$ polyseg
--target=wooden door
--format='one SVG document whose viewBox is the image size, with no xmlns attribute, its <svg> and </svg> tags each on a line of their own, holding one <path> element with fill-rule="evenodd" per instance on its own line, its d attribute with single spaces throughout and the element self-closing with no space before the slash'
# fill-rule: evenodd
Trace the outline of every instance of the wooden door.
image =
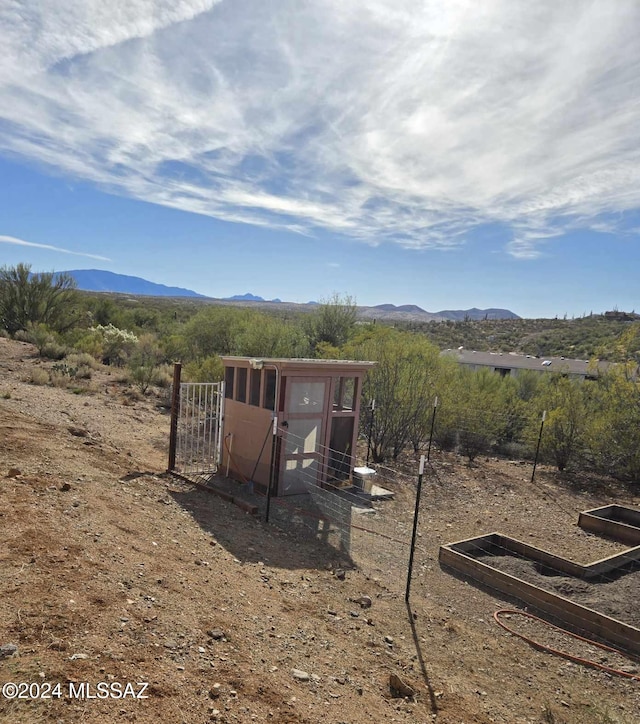
<svg viewBox="0 0 640 724">
<path fill-rule="evenodd" d="M 279 495 L 293 495 L 307 492 L 309 485 L 319 485 L 324 473 L 324 446 L 325 422 L 328 406 L 329 379 L 314 377 L 287 377 L 285 393 L 285 407 L 282 417 L 283 436 L 279 491 Z"/>
</svg>

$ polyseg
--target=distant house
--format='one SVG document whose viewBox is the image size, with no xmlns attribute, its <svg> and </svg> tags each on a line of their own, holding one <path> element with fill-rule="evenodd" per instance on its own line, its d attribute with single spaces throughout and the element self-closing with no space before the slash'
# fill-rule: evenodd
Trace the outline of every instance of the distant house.
<svg viewBox="0 0 640 724">
<path fill-rule="evenodd" d="M 604 314 L 605 319 L 610 320 L 616 321 L 631 322 L 635 322 L 640 320 L 640 315 L 634 312 L 627 313 L 627 312 L 614 310 L 616 311 L 606 311 Z"/>
<path fill-rule="evenodd" d="M 443 356 L 451 357 L 461 364 L 473 370 L 489 369 L 503 376 L 514 376 L 524 369 L 541 373 L 548 372 L 557 372 L 584 379 L 596 379 L 598 375 L 608 370 L 612 363 L 600 361 L 595 362 L 559 357 L 538 357 L 531 355 L 524 355 L 513 353 L 472 351 L 464 349 L 449 349 L 442 352 Z"/>
</svg>

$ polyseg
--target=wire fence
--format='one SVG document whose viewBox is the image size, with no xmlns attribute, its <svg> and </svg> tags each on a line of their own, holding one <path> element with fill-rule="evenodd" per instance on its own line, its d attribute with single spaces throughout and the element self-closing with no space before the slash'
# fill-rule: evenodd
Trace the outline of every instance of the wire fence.
<svg viewBox="0 0 640 724">
<path fill-rule="evenodd" d="M 328 473 L 338 459 L 344 458 L 345 452 L 317 443 L 313 447 L 314 466 L 298 465 L 295 471 L 298 487 L 303 486 L 304 493 L 294 495 L 274 496 L 270 499 L 268 522 L 293 533 L 297 537 L 303 536 L 316 541 L 330 555 L 326 546 L 334 550 L 336 560 L 362 568 L 393 592 L 401 593 L 406 575 L 410 543 L 410 523 L 403 511 L 412 506 L 411 477 L 390 466 L 378 466 L 372 477 L 375 484 L 351 478 L 336 482 Z M 251 477 L 259 462 L 234 457 L 234 465 L 242 470 L 240 477 L 244 496 L 251 496 L 265 514 L 265 501 L 255 496 Z M 309 441 L 289 430 L 285 430 L 289 448 L 304 450 Z M 365 451 L 358 449 L 350 459 L 352 468 L 365 468 Z M 252 429 L 252 434 L 262 437 L 265 432 L 254 423 L 247 420 L 246 426 Z M 271 444 L 267 442 L 263 447 L 262 459 Z"/>
<path fill-rule="evenodd" d="M 390 447 L 384 459 L 376 459 L 367 445 L 370 433 L 365 424 L 358 447 L 350 455 L 350 469 L 364 468 L 361 474 L 340 482 L 330 480 L 325 473 L 346 452 L 319 444 L 313 446 L 314 464 L 295 468 L 304 494 L 272 497 L 269 523 L 314 540 L 335 554 L 335 559 L 356 565 L 392 594 L 408 598 L 410 585 L 415 596 L 429 596 L 424 584 L 425 573 L 438 564 L 439 545 L 429 531 L 436 504 L 459 494 L 449 470 L 450 452 L 465 457 L 470 468 L 478 457 L 502 457 L 524 466 L 525 475 L 519 478 L 534 484 L 535 467 L 542 451 L 554 450 L 545 439 L 545 419 L 528 414 L 512 415 L 473 409 L 453 420 L 445 414 L 440 419 L 434 406 L 431 424 L 423 438 L 395 457 Z M 541 554 L 506 537 L 479 537 L 461 552 L 467 563 L 457 572 L 502 600 L 523 595 L 522 602 L 586 638 L 620 644 L 620 631 L 640 629 L 640 612 L 635 604 L 640 582 L 640 547 L 630 548 L 621 542 L 605 564 L 583 566 L 557 556 Z M 567 527 L 575 525 L 575 511 L 564 507 L 559 495 L 545 488 L 545 493 L 566 516 Z M 300 450 L 307 451 L 309 440 L 286 429 L 288 444 Z M 251 475 L 260 461 L 245 461 L 246 474 L 242 475 L 247 490 L 251 489 Z M 429 493 L 417 499 L 423 476 L 418 469 L 421 456 L 425 456 L 424 481 Z M 260 430 L 260 439 L 266 437 L 261 454 L 270 447 L 268 431 Z M 627 648 L 640 654 L 640 639 Z M 582 650 L 592 653 L 588 643 L 575 645 Z M 526 630 L 538 625 L 529 621 L 520 624 Z M 449 541 L 462 537 L 453 529 Z"/>
<path fill-rule="evenodd" d="M 429 439 L 424 441 L 414 456 L 389 462 L 371 462 L 376 471 L 376 484 L 393 494 L 391 498 L 378 500 L 359 489 L 324 489 L 315 475 L 308 472 L 305 483 L 316 512 L 320 514 L 325 540 L 331 542 L 325 531 L 335 531 L 340 543 L 355 563 L 396 593 L 407 592 L 410 584 L 437 560 L 437 553 L 422 535 L 432 515 L 433 495 L 423 497 L 417 510 L 417 536 L 412 540 L 412 523 L 415 513 L 419 477 L 416 458 L 420 454 L 441 450 L 436 441 L 439 429 L 435 415 Z M 489 550 L 481 553 L 477 560 L 537 587 L 528 602 L 535 607 L 537 595 L 539 608 L 560 622 L 567 622 L 566 604 L 553 602 L 553 596 L 567 597 L 587 608 L 592 604 L 602 613 L 632 626 L 640 626 L 640 614 L 629 613 L 634 600 L 630 593 L 640 582 L 640 549 L 619 552 L 607 568 L 590 569 L 545 556 L 544 564 L 498 542 L 493 542 Z M 468 448 L 476 442 L 475 435 L 484 443 L 495 428 L 510 419 L 513 424 L 509 442 L 514 450 L 527 450 L 525 462 L 534 472 L 544 431 L 544 419 L 540 419 L 537 431 L 530 417 L 491 416 L 477 412 L 456 420 L 456 452 L 466 456 L 470 464 L 480 453 Z M 431 487 L 444 485 L 441 466 L 435 462 L 428 462 L 424 473 Z M 586 617 L 582 625 L 572 627 L 588 637 L 602 625 Z M 290 502 L 282 500 L 281 509 L 283 519 L 291 518 Z M 328 460 L 336 451 L 322 448 L 322 460 Z M 409 569 L 412 547 L 415 554 L 415 565 Z M 307 522 L 313 521 L 313 512 L 307 511 Z M 362 450 L 355 464 L 364 463 Z M 600 639 L 612 641 L 605 630 Z M 504 598 L 504 590 L 496 588 L 495 593 Z M 573 511 L 565 510 L 567 518 L 575 516 Z M 477 583 L 483 583 L 485 576 L 478 576 Z M 489 448 L 488 452 L 495 455 L 497 450 Z M 562 504 L 556 500 L 558 509 L 563 509 Z M 581 618 L 574 612 L 572 620 Z"/>
</svg>

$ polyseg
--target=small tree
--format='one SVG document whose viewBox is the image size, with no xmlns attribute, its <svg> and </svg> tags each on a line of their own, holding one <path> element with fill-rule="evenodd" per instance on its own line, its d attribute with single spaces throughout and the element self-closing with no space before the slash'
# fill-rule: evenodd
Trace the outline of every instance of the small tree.
<svg viewBox="0 0 640 724">
<path fill-rule="evenodd" d="M 14 267 L 3 266 L 0 270 L 0 328 L 5 328 L 11 334 L 28 329 L 29 325 L 45 324 L 52 330 L 61 333 L 70 329 L 77 322 L 75 282 L 72 277 L 67 274 L 45 273 L 31 274 L 29 265 L 19 264 Z"/>
<path fill-rule="evenodd" d="M 139 339 L 130 357 L 128 365 L 131 371 L 133 380 L 137 385 L 142 393 L 146 393 L 149 387 L 153 382 L 159 366 L 162 361 L 162 352 L 155 337 L 151 334 L 144 334 Z"/>
<path fill-rule="evenodd" d="M 180 332 L 183 340 L 181 344 L 174 340 L 174 345 L 180 348 L 184 359 L 197 360 L 214 355 L 224 355 L 233 354 L 236 347 L 236 340 L 238 335 L 242 330 L 250 313 L 246 310 L 229 307 L 220 307 L 211 305 L 206 307 L 194 315 L 184 326 Z"/>
<path fill-rule="evenodd" d="M 364 400 L 376 399 L 371 436 L 373 462 L 383 462 L 389 455 L 396 459 L 411 440 L 415 449 L 425 437 L 434 396 L 434 386 L 439 363 L 437 349 L 423 337 L 382 327 L 369 327 L 344 350 L 345 355 L 357 359 L 375 360 L 377 364 L 365 377 L 363 385 Z M 362 429 L 368 429 L 371 421 L 370 411 L 363 406 Z"/>
<path fill-rule="evenodd" d="M 224 366 L 219 356 L 215 355 L 197 361 L 192 361 L 187 363 L 183 369 L 182 377 L 184 381 L 195 382 L 215 382 L 223 380 L 224 376 Z"/>
<path fill-rule="evenodd" d="M 631 362 L 626 366 L 620 366 L 609 371 L 595 382 L 590 382 L 586 396 L 589 412 L 586 428 L 585 439 L 593 465 L 599 472 L 613 476 L 619 479 L 634 481 L 640 480 L 640 389 L 635 378 L 635 365 Z"/>
<path fill-rule="evenodd" d="M 307 321 L 309 336 L 314 347 L 319 344 L 326 343 L 334 347 L 340 347 L 346 343 L 352 335 L 355 328 L 357 313 L 357 306 L 354 298 L 348 295 L 342 297 L 335 292 L 329 299 L 323 300 L 321 305 L 308 317 Z"/>
<path fill-rule="evenodd" d="M 233 349 L 236 354 L 253 357 L 301 357 L 308 356 L 309 352 L 308 340 L 303 331 L 299 326 L 287 321 L 268 315 L 260 313 L 254 313 L 246 322 L 236 336 Z"/>
<path fill-rule="evenodd" d="M 578 456 L 581 451 L 587 420 L 583 394 L 583 382 L 560 374 L 551 374 L 546 377 L 541 387 L 541 395 L 536 399 L 541 408 L 548 410 L 541 447 L 543 454 L 555 463 L 559 471 L 564 471 Z"/>
<path fill-rule="evenodd" d="M 486 453 L 502 436 L 506 422 L 501 412 L 501 389 L 503 381 L 500 376 L 486 370 L 473 371 L 463 369 L 459 370 L 460 396 L 456 403 L 458 438 L 460 450 L 468 459 L 470 465 L 480 453 Z"/>
</svg>

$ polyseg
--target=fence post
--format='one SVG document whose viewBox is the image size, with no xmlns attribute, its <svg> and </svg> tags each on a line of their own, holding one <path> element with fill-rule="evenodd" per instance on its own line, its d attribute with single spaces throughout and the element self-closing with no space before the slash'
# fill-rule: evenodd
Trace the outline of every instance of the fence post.
<svg viewBox="0 0 640 724">
<path fill-rule="evenodd" d="M 419 469 L 414 516 L 412 537 L 411 544 L 405 595 L 405 602 L 408 603 L 409 601 L 412 573 L 414 555 L 420 505 L 421 491 L 425 460 L 425 456 L 421 454 Z"/>
<path fill-rule="evenodd" d="M 271 456 L 268 487 L 267 492 L 266 510 L 265 517 L 265 522 L 269 523 L 270 507 L 274 477 L 275 465 L 276 444 L 278 421 L 277 415 L 274 413 L 273 421 L 272 436 Z"/>
<path fill-rule="evenodd" d="M 533 484 L 535 475 L 538 459 L 542 436 L 544 424 L 546 417 L 546 410 L 544 410 L 542 415 L 539 433 L 535 455 L 533 468 L 532 472 L 531 481 Z"/>
<path fill-rule="evenodd" d="M 375 397 L 371 401 L 371 412 L 369 424 L 368 437 L 367 448 L 366 465 L 368 468 L 369 462 L 373 427 L 375 410 Z"/>
<path fill-rule="evenodd" d="M 432 416 L 431 424 L 429 441 L 428 445 L 427 460 L 428 462 L 430 459 L 430 454 L 432 446 L 436 413 L 437 408 L 438 404 L 438 398 L 436 395 L 434 402 Z"/>
<path fill-rule="evenodd" d="M 171 407 L 170 432 L 168 470 L 169 473 L 175 469 L 177 438 L 178 421 L 180 402 L 181 363 L 175 363 L 173 371 L 173 381 Z"/>
</svg>

